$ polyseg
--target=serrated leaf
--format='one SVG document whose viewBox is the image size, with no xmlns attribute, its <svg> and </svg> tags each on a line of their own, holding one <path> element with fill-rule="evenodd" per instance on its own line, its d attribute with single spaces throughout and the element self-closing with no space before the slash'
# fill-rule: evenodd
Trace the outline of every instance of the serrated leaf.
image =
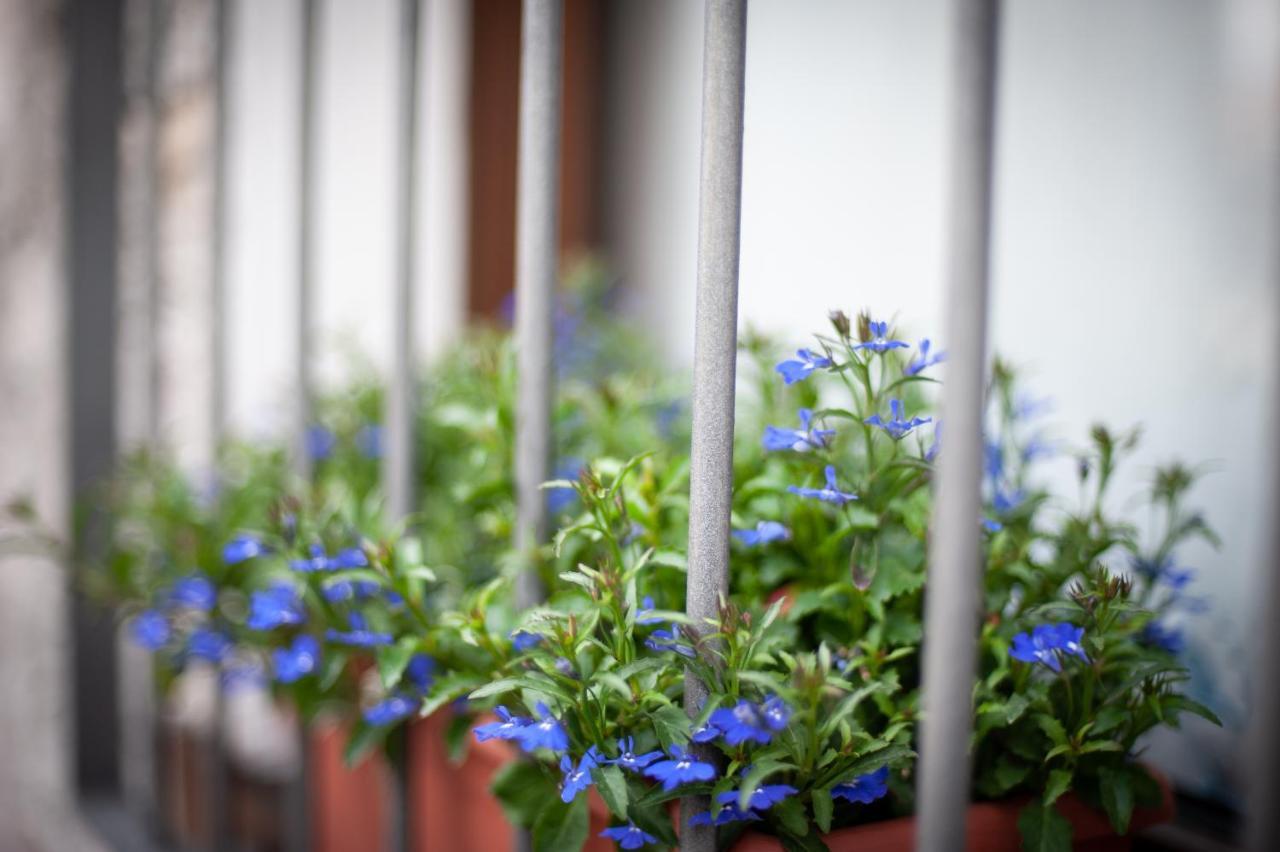
<svg viewBox="0 0 1280 852">
<path fill-rule="evenodd" d="M 1127 833 L 1134 805 L 1134 798 L 1130 775 L 1127 771 L 1104 767 L 1099 769 L 1099 791 L 1101 802 L 1116 833 L 1122 835 Z"/>
<path fill-rule="evenodd" d="M 376 658 L 379 675 L 384 687 L 389 690 L 394 689 L 400 681 L 404 671 L 417 648 L 418 642 L 415 637 L 403 637 L 396 644 L 377 648 Z"/>
<path fill-rule="evenodd" d="M 1065 769 L 1059 769 L 1051 771 L 1042 796 L 1042 801 L 1045 806 L 1050 806 L 1070 788 L 1072 781 L 1072 772 Z"/>
<path fill-rule="evenodd" d="M 514 691 L 522 686 L 522 680 L 517 678 L 503 678 L 480 687 L 469 694 L 469 699 L 474 700 L 505 694 Z"/>
<path fill-rule="evenodd" d="M 1044 805 L 1038 801 L 1033 801 L 1021 811 L 1018 820 L 1018 827 L 1023 841 L 1022 847 L 1025 852 L 1071 852 L 1072 844 L 1072 827 L 1069 821 L 1060 815 L 1054 807 Z"/>
<path fill-rule="evenodd" d="M 663 706 L 649 713 L 657 737 L 664 750 L 670 751 L 672 745 L 678 745 L 683 746 L 688 740 L 690 729 L 689 719 L 683 711 L 673 706 Z"/>
<path fill-rule="evenodd" d="M 1165 699 L 1164 704 L 1169 710 L 1189 712 L 1201 717 L 1217 726 L 1222 728 L 1222 722 L 1214 712 L 1204 705 L 1182 695 L 1173 695 Z"/>
<path fill-rule="evenodd" d="M 1035 718 L 1036 723 L 1055 745 L 1062 746 L 1067 745 L 1068 739 L 1064 727 L 1058 720 L 1050 716 L 1043 714 L 1038 714 Z"/>
<path fill-rule="evenodd" d="M 356 766 L 368 755 L 371 750 L 381 743 L 390 728 L 369 725 L 362 721 L 358 721 L 351 733 L 345 746 L 343 756 L 344 764 L 349 768 Z"/>
<path fill-rule="evenodd" d="M 626 778 L 618 767 L 614 766 L 596 767 L 593 773 L 596 781 L 596 788 L 613 815 L 619 819 L 627 819 L 628 794 Z"/>
<path fill-rule="evenodd" d="M 811 797 L 815 823 L 820 831 L 824 834 L 830 832 L 833 815 L 833 801 L 829 787 L 812 790 Z"/>
</svg>

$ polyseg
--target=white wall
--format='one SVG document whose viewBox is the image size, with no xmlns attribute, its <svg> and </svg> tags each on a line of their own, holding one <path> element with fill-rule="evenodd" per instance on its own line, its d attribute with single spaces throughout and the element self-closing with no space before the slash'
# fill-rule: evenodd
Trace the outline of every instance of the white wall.
<svg viewBox="0 0 1280 852">
<path fill-rule="evenodd" d="M 1123 499 L 1138 490 L 1155 464 L 1174 457 L 1209 462 L 1212 472 L 1194 494 L 1226 541 L 1220 552 L 1190 547 L 1183 558 L 1203 573 L 1193 592 L 1210 598 L 1214 609 L 1195 624 L 1196 648 L 1232 729 L 1222 736 L 1196 724 L 1182 743 L 1158 742 L 1155 752 L 1188 783 L 1218 790 L 1230 784 L 1246 668 L 1249 603 L 1263 525 L 1260 470 L 1271 449 L 1263 413 L 1278 312 L 1265 264 L 1269 182 L 1257 115 L 1265 97 L 1241 98 L 1241 74 L 1265 72 L 1266 62 L 1239 61 L 1241 28 L 1225 4 L 1149 0 L 1023 1 L 1007 4 L 1001 62 L 997 221 L 994 249 L 994 349 L 1027 369 L 1037 392 L 1053 397 L 1058 436 L 1079 445 L 1093 422 L 1145 426 L 1143 449 L 1116 489 Z M 946 84 L 945 4 L 939 1 L 754 0 L 749 14 L 740 304 L 742 320 L 802 343 L 834 306 L 896 316 L 917 335 L 938 336 L 941 320 Z M 618 272 L 636 288 L 634 303 L 678 363 L 692 359 L 702 15 L 700 4 L 664 1 L 623 4 L 615 36 L 609 231 Z M 1069 465 L 1059 464 L 1052 475 L 1071 494 Z"/>
</svg>

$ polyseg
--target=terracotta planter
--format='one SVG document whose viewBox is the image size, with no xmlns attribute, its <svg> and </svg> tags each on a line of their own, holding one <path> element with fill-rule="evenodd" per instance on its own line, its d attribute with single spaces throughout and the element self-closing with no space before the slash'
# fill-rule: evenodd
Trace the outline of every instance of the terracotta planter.
<svg viewBox="0 0 1280 852">
<path fill-rule="evenodd" d="M 515 852 L 514 831 L 489 788 L 497 772 L 518 757 L 519 752 L 507 742 L 494 739 L 480 744 L 470 739 L 466 758 L 460 766 L 450 763 L 443 735 L 452 717 L 446 710 L 412 724 L 409 730 L 409 749 L 412 771 L 409 792 L 411 831 L 415 849 L 424 852 L 443 850 L 460 852 Z M 590 826 L 586 852 L 609 852 L 615 848 L 613 843 L 597 835 L 609 825 L 609 814 L 603 802 L 593 790 L 590 795 Z"/>
<path fill-rule="evenodd" d="M 1144 828 L 1170 821 L 1174 814 L 1172 790 L 1164 776 L 1153 773 L 1161 789 L 1162 803 L 1156 808 L 1135 808 L 1128 836 L 1116 836 L 1105 814 L 1092 808 L 1072 793 L 1063 797 L 1057 804 L 1059 812 L 1071 822 L 1074 828 L 1074 849 L 1084 852 L 1124 852 L 1132 848 L 1133 834 Z M 977 852 L 1018 852 L 1021 848 L 1021 840 L 1017 825 L 1018 815 L 1028 800 L 1024 797 L 1007 801 L 974 803 L 968 810 L 965 848 Z M 915 849 L 915 818 L 905 817 L 835 831 L 822 838 L 833 852 L 910 852 Z M 733 847 L 735 852 L 781 852 L 783 846 L 773 837 L 748 833 Z"/>
<path fill-rule="evenodd" d="M 319 852 L 355 852 L 359 850 L 386 848 L 391 802 L 391 771 L 380 751 L 374 752 L 354 768 L 347 768 L 343 759 L 349 727 L 341 723 L 319 722 L 312 727 L 309 736 L 308 794 L 311 804 L 311 848 Z"/>
</svg>

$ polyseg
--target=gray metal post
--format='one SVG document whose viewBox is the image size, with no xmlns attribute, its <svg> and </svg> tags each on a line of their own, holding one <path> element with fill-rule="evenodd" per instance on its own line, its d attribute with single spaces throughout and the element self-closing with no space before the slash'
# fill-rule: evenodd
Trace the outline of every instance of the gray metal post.
<svg viewBox="0 0 1280 852">
<path fill-rule="evenodd" d="M 737 305 L 739 265 L 747 0 L 707 0 L 705 14 L 699 228 L 691 450 L 689 538 L 686 611 L 697 626 L 717 616 L 721 597 L 727 592 L 728 580 L 737 335 Z M 684 852 L 708 852 L 716 847 L 714 827 L 690 827 L 689 817 L 710 807 L 706 797 L 688 797 L 681 802 L 681 847 Z M 698 713 L 707 695 L 706 686 L 691 674 L 686 676 L 685 704 L 690 717 Z"/>
<path fill-rule="evenodd" d="M 548 479 L 551 443 L 552 327 L 553 300 L 558 274 L 558 191 L 563 52 L 563 0 L 526 0 L 523 5 L 517 195 L 516 340 L 519 375 L 515 456 L 517 511 L 516 547 L 531 559 L 518 581 L 517 603 L 529 607 L 541 597 L 541 588 L 531 554 L 546 539 L 547 516 L 541 484 Z"/>
<path fill-rule="evenodd" d="M 930 546 L 924 634 L 923 707 L 917 792 L 919 803 L 917 849 L 930 852 L 963 846 L 970 777 L 969 741 L 972 729 L 972 696 L 983 569 L 981 559 L 980 498 L 990 240 L 999 0 L 960 0 L 954 4 L 952 83 L 951 190 L 948 215 L 949 239 L 944 301 L 949 362 L 940 411 L 946 422 L 948 443 L 938 462 Z"/>
<path fill-rule="evenodd" d="M 382 479 L 392 520 L 407 518 L 416 508 L 416 450 L 415 431 L 417 374 L 414 339 L 416 263 L 418 99 L 420 27 L 420 0 L 401 0 L 399 76 L 398 191 L 396 202 L 396 277 L 393 303 L 393 364 L 386 403 L 385 426 L 387 440 L 382 462 Z M 410 828 L 408 792 L 412 773 L 409 761 L 409 731 L 403 725 L 396 738 L 400 747 L 391 820 L 390 842 L 392 850 L 410 850 L 414 846 Z"/>
<path fill-rule="evenodd" d="M 304 481 L 311 479 L 312 466 L 307 437 L 313 414 L 312 332 L 314 305 L 313 247 L 316 212 L 315 194 L 318 80 L 320 73 L 321 0 L 301 0 L 300 67 L 297 184 L 298 195 L 296 340 L 295 359 L 295 407 L 292 440 L 292 458 L 295 469 Z M 305 852 L 310 849 L 309 748 L 310 740 L 306 723 L 299 717 L 296 731 L 299 761 L 297 777 L 287 785 L 284 798 L 285 846 L 290 852 Z"/>
<path fill-rule="evenodd" d="M 321 0 L 301 0 L 300 91 L 300 108 L 298 128 L 297 223 L 297 334 L 295 354 L 295 417 L 293 433 L 293 456 L 296 469 L 305 479 L 311 475 L 312 462 L 308 449 L 307 432 L 311 424 L 313 408 L 312 330 L 314 309 L 313 247 L 316 214 L 315 191 L 317 116 L 317 83 L 320 73 L 319 45 L 321 22 Z"/>
</svg>

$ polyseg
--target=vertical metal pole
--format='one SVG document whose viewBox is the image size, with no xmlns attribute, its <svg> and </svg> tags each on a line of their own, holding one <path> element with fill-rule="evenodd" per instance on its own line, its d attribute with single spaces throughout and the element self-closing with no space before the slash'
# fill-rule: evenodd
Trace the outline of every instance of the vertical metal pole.
<svg viewBox="0 0 1280 852">
<path fill-rule="evenodd" d="M 947 425 L 948 448 L 939 457 L 930 546 L 924 634 L 923 711 L 917 793 L 919 804 L 918 850 L 931 852 L 963 846 L 970 785 L 969 741 L 972 729 L 972 695 L 983 568 L 979 524 L 991 216 L 999 0 L 958 0 L 954 5 L 952 85 L 951 187 L 945 309 L 949 364 L 940 408 Z"/>
<path fill-rule="evenodd" d="M 1275 806 L 1280 799 L 1280 650 L 1276 649 L 1280 641 L 1280 574 L 1276 564 L 1280 556 L 1280 455 L 1272 449 L 1267 513 L 1273 519 L 1268 528 L 1258 579 L 1259 602 L 1253 614 L 1262 633 L 1257 648 L 1257 689 L 1245 754 L 1248 775 L 1246 805 L 1246 849 L 1250 852 L 1270 852 L 1280 847 L 1280 810 Z M 1280 148 L 1271 152 L 1272 202 L 1270 228 L 1272 234 L 1280 233 Z M 1280 367 L 1273 355 L 1271 383 L 1271 426 L 1280 425 Z M 1252 17 L 1259 25 L 1276 24 L 1276 16 L 1268 13 L 1268 4 L 1260 0 L 1251 7 Z M 1280 241 L 1271 240 L 1270 274 L 1280 281 Z M 1273 94 L 1280 85 L 1280 73 L 1274 73 L 1270 80 L 1271 86 L 1262 90 Z M 1280 72 L 1280 60 L 1272 57 L 1272 69 Z M 1280 127 L 1272 126 L 1272 145 Z M 1274 31 L 1269 43 L 1275 44 Z"/>
<path fill-rule="evenodd" d="M 382 459 L 382 476 L 391 517 L 394 521 L 408 517 L 416 509 L 416 454 L 415 427 L 417 381 L 414 336 L 417 260 L 416 245 L 418 164 L 417 159 L 419 50 L 420 46 L 420 0 L 401 0 L 399 79 L 398 188 L 396 203 L 396 276 L 393 305 L 393 362 L 386 406 L 387 447 Z M 407 722 L 398 733 L 399 750 L 390 836 L 393 851 L 413 848 L 410 826 L 408 793 L 412 774 L 409 759 Z"/>
<path fill-rule="evenodd" d="M 548 478 L 551 437 L 551 356 L 553 300 L 558 273 L 558 178 L 563 55 L 563 0 L 525 0 L 523 7 L 518 154 L 516 308 L 516 339 L 519 375 L 515 459 L 517 503 L 516 547 L 531 560 L 518 580 L 517 603 L 529 607 L 541 597 L 542 591 L 531 554 L 546 538 L 545 496 L 540 487 Z"/>
<path fill-rule="evenodd" d="M 295 356 L 295 407 L 292 440 L 292 459 L 296 471 L 304 482 L 309 481 L 312 471 L 307 436 L 312 419 L 313 392 L 312 339 L 314 300 L 313 249 L 316 212 L 315 198 L 318 82 L 320 71 L 321 0 L 301 0 L 300 69 L 298 137 L 297 212 L 297 332 Z M 291 852 L 307 852 L 311 847 L 311 827 L 309 790 L 310 740 L 305 722 L 299 717 L 296 722 L 298 774 L 285 790 L 284 805 L 286 848 Z"/>
<path fill-rule="evenodd" d="M 689 555 L 685 611 L 697 627 L 718 616 L 720 599 L 727 591 L 728 579 L 737 334 L 737 308 L 740 236 L 747 0 L 707 0 L 705 16 L 700 194 L 690 484 Z M 684 852 L 709 852 L 715 848 L 715 828 L 689 826 L 690 816 L 709 807 L 706 797 L 688 797 L 681 801 L 681 847 Z M 688 673 L 685 692 L 686 711 L 692 716 L 698 713 L 707 695 L 706 685 Z"/>
<path fill-rule="evenodd" d="M 308 449 L 307 433 L 312 421 L 313 389 L 312 350 L 311 343 L 314 308 L 313 250 L 316 206 L 314 186 L 315 182 L 317 122 L 317 82 L 320 72 L 319 42 L 321 26 L 321 0 L 301 0 L 300 97 L 297 175 L 298 206 L 297 257 L 297 334 L 295 354 L 295 417 L 293 435 L 293 453 L 295 468 L 304 479 L 310 477 L 312 462 Z"/>
</svg>

